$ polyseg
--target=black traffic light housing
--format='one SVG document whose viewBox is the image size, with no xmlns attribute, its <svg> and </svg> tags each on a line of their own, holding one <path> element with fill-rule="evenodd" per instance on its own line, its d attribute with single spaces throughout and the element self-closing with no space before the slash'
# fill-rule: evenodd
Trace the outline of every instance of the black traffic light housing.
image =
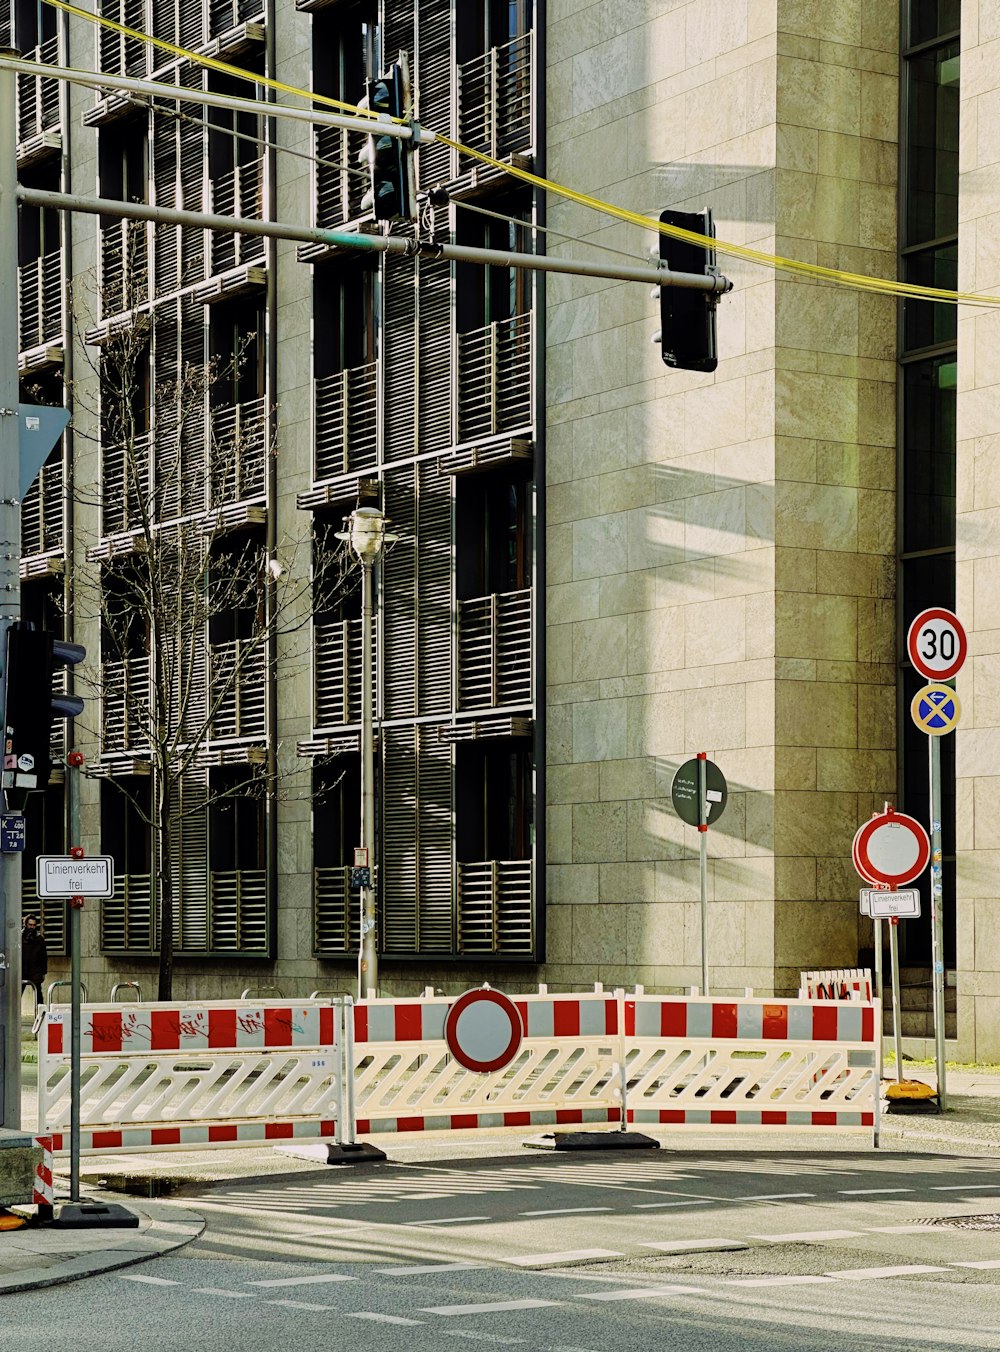
<svg viewBox="0 0 1000 1352">
<path fill-rule="evenodd" d="M 661 319 L 661 352 L 664 363 L 675 368 L 711 373 L 717 368 L 716 305 L 718 300 L 715 294 L 687 288 L 664 285 L 659 288 Z M 716 250 L 661 233 L 659 237 L 659 255 L 672 272 L 711 275 L 715 272 Z M 711 210 L 696 213 L 664 210 L 659 217 L 661 223 L 679 227 L 715 239 L 715 231 Z"/>
<path fill-rule="evenodd" d="M 7 628 L 3 683 L 4 695 L 2 784 L 3 790 L 28 791 L 47 787 L 51 767 L 50 744 L 52 725 L 55 719 L 75 717 L 84 711 L 84 700 L 52 689 L 53 678 L 58 666 L 74 666 L 86 657 L 86 650 L 80 645 L 59 640 L 49 631 L 36 629 L 22 622 L 16 622 Z"/>
<path fill-rule="evenodd" d="M 359 160 L 369 168 L 369 188 L 362 200 L 362 209 L 371 211 L 377 221 L 413 219 L 412 142 L 394 136 L 371 134 Z M 396 61 L 377 79 L 367 82 L 367 93 L 363 103 L 372 113 L 400 120 L 405 116 L 407 104 L 407 78 L 403 63 Z"/>
</svg>

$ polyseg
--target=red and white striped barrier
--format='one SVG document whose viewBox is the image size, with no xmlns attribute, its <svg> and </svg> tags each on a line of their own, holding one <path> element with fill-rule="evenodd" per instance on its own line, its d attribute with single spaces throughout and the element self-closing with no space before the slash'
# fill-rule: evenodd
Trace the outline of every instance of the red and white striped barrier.
<svg viewBox="0 0 1000 1352">
<path fill-rule="evenodd" d="M 470 1013 L 472 1032 L 466 1057 L 460 1061 L 461 1046 L 449 1045 L 446 1018 L 456 1001 L 446 996 L 415 1001 L 369 1000 L 347 1009 L 347 1086 L 353 1093 L 353 1115 L 358 1133 L 454 1131 L 483 1128 L 620 1123 L 622 1113 L 620 1083 L 621 1045 L 618 998 L 599 991 L 587 995 L 493 996 L 504 1008 L 500 1014 Z M 486 1070 L 470 1069 L 475 1062 L 476 1021 L 485 1020 L 482 1047 L 499 1049 Z"/>
<path fill-rule="evenodd" d="M 871 972 L 867 969 L 830 969 L 824 970 L 800 972 L 799 998 L 826 1000 L 855 1000 L 870 1001 L 873 997 L 873 985 Z"/>
<path fill-rule="evenodd" d="M 343 1016 L 340 1001 L 204 1002 L 197 1005 L 84 1005 L 81 1011 L 81 1056 L 80 1139 L 82 1151 L 181 1149 L 258 1144 L 268 1141 L 339 1136 L 343 1128 Z M 69 1150 L 71 1010 L 64 1006 L 46 1010 L 39 1041 L 39 1131 L 50 1137 L 56 1153 Z"/>
<path fill-rule="evenodd" d="M 877 1002 L 699 998 L 682 999 L 639 995 L 625 997 L 624 1031 L 627 1048 L 627 1120 L 630 1124 L 780 1126 L 869 1129 L 877 1136 L 880 1086 Z"/>
<path fill-rule="evenodd" d="M 349 1145 L 357 1134 L 606 1125 L 798 1127 L 879 1130 L 879 1002 L 628 995 L 604 992 L 507 996 L 486 987 L 455 998 L 392 999 L 175 1005 L 85 1006 L 82 1012 L 81 1150 L 89 1152 L 199 1148 L 325 1138 Z M 47 1010 L 39 1044 L 39 1130 L 57 1153 L 69 1149 L 69 1009 Z"/>
<path fill-rule="evenodd" d="M 55 1201 L 53 1159 L 54 1142 L 50 1136 L 39 1136 L 34 1138 L 35 1144 L 41 1147 L 43 1154 L 42 1159 L 36 1167 L 32 1201 L 34 1205 L 52 1207 Z"/>
</svg>

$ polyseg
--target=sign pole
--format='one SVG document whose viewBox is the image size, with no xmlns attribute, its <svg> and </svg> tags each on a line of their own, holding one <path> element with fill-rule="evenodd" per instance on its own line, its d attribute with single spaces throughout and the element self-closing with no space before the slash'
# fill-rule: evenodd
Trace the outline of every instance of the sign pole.
<svg viewBox="0 0 1000 1352">
<path fill-rule="evenodd" d="M 929 734 L 931 858 L 930 866 L 933 992 L 938 1101 L 942 1112 L 946 1110 L 944 963 L 941 804 L 940 742 L 937 736 Z"/>
<path fill-rule="evenodd" d="M 69 899 L 71 961 L 71 1089 L 70 1112 L 70 1200 L 77 1203 L 80 1199 L 80 1109 L 81 1087 L 81 916 L 83 897 L 72 895 Z M 80 753 L 71 752 L 67 760 L 68 832 L 72 857 L 82 857 L 82 849 L 78 844 L 80 831 L 79 772 Z"/>
<path fill-rule="evenodd" d="M 884 1004 L 884 986 L 883 955 L 882 942 L 883 944 L 882 918 L 873 919 L 875 954 L 875 986 L 878 999 Z M 884 1054 L 884 1026 L 880 1025 L 878 1032 L 879 1042 L 879 1063 L 881 1068 Z"/>
<path fill-rule="evenodd" d="M 898 918 L 889 917 L 889 928 L 894 1046 L 896 1065 L 896 1083 L 902 1082 L 902 1051 L 901 1008 L 898 951 Z"/>
<path fill-rule="evenodd" d="M 702 973 L 701 992 L 703 996 L 709 995 L 708 960 L 708 918 L 707 895 L 707 834 L 708 830 L 707 775 L 707 753 L 698 753 L 698 779 L 700 862 L 701 943 L 701 955 Z"/>
</svg>

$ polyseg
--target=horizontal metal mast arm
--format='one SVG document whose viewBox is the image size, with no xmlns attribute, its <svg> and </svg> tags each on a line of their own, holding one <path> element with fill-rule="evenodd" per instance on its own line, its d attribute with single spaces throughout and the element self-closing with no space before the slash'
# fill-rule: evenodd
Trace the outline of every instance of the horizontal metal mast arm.
<svg viewBox="0 0 1000 1352">
<path fill-rule="evenodd" d="M 733 286 L 725 276 L 676 273 L 654 265 L 610 266 L 527 253 L 518 253 L 447 244 L 426 243 L 402 236 L 366 234 L 196 212 L 167 207 L 17 187 L 17 201 L 42 208 L 73 211 L 184 226 L 338 246 L 358 251 L 418 255 L 479 264 L 696 289 L 711 294 L 726 294 Z"/>
<path fill-rule="evenodd" d="M 99 90 L 108 89 L 172 101 L 191 102 L 244 112 L 263 117 L 279 117 L 321 125 L 328 125 L 371 134 L 377 129 L 379 135 L 387 135 L 404 140 L 414 139 L 418 144 L 436 140 L 436 133 L 422 128 L 415 130 L 408 125 L 377 118 L 366 118 L 309 109 L 292 108 L 284 105 L 152 81 L 85 71 L 0 56 L 0 69 L 9 69 L 24 75 L 60 79 Z"/>
</svg>

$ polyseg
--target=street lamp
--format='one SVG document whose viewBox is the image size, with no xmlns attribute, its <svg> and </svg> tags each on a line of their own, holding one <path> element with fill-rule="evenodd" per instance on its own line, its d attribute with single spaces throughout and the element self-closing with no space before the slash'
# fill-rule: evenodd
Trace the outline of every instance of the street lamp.
<svg viewBox="0 0 1000 1352">
<path fill-rule="evenodd" d="M 346 521 L 347 531 L 338 534 L 338 538 L 348 541 L 362 568 L 362 630 L 361 787 L 361 856 L 368 864 L 367 883 L 360 891 L 361 929 L 358 981 L 360 999 L 376 996 L 378 984 L 378 962 L 375 889 L 372 883 L 375 837 L 373 678 L 372 643 L 374 609 L 373 602 L 373 570 L 386 544 L 399 538 L 385 531 L 386 519 L 379 507 L 359 506 Z"/>
</svg>

